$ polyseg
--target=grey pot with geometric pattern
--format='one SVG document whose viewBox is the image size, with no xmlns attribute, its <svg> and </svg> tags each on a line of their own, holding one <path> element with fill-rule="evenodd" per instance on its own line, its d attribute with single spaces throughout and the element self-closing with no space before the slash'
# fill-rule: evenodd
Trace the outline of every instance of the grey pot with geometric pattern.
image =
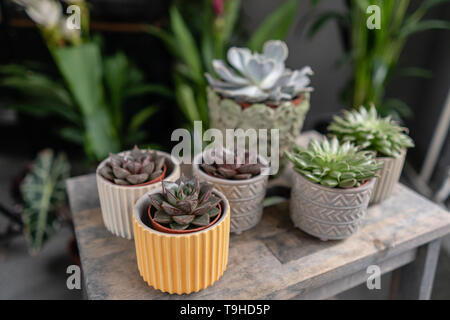
<svg viewBox="0 0 450 320">
<path fill-rule="evenodd" d="M 242 180 L 231 180 L 216 178 L 205 173 L 199 166 L 201 162 L 202 154 L 198 154 L 195 158 L 192 166 L 193 170 L 193 175 L 198 178 L 200 182 L 208 182 L 213 184 L 216 189 L 223 193 L 229 202 L 231 211 L 230 232 L 239 234 L 244 231 L 252 228 L 260 222 L 263 212 L 263 203 L 266 191 L 268 180 L 268 175 L 259 175 L 250 179 Z M 266 164 L 267 162 L 260 156 L 261 163 Z"/>
<path fill-rule="evenodd" d="M 233 100 L 221 97 L 210 88 L 208 86 L 207 91 L 210 122 L 210 127 L 221 130 L 225 137 L 226 129 L 236 129 L 241 128 L 245 130 L 250 129 L 267 129 L 267 151 L 270 156 L 271 149 L 271 134 L 270 129 L 279 129 L 279 154 L 282 162 L 284 162 L 284 151 L 291 149 L 300 135 L 306 114 L 310 106 L 310 94 L 306 91 L 300 98 L 296 99 L 298 103 L 294 101 L 282 101 L 276 108 L 262 103 L 254 103 L 244 108 Z M 257 143 L 262 143 L 258 140 L 263 138 L 259 135 Z"/>
<path fill-rule="evenodd" d="M 377 157 L 376 160 L 383 162 L 383 168 L 377 173 L 379 177 L 377 177 L 370 201 L 370 204 L 375 204 L 381 202 L 390 196 L 395 186 L 398 182 L 401 175 L 406 155 L 406 150 L 404 150 L 400 156 L 396 158 L 392 157 Z"/>
<path fill-rule="evenodd" d="M 295 171 L 294 178 L 294 182 L 291 189 L 290 210 L 290 216 L 295 226 L 307 233 L 324 241 L 329 240 L 337 240 L 347 238 L 356 233 L 359 229 L 367 210 L 372 191 L 376 180 L 372 179 L 360 187 L 346 189 L 325 187 L 321 185 L 311 182 L 300 174 Z"/>
</svg>

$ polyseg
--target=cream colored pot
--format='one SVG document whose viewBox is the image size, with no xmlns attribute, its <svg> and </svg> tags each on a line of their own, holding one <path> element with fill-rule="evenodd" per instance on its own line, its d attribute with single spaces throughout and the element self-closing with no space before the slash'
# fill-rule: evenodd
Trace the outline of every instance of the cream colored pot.
<svg viewBox="0 0 450 320">
<path fill-rule="evenodd" d="M 375 204 L 380 202 L 387 198 L 391 195 L 393 190 L 395 186 L 398 182 L 400 178 L 404 164 L 405 159 L 406 155 L 406 150 L 402 152 L 402 155 L 396 158 L 390 157 L 379 157 L 376 159 L 383 162 L 383 167 L 378 173 L 379 176 L 376 181 L 372 195 L 370 200 L 370 204 Z"/>
<path fill-rule="evenodd" d="M 139 198 L 148 191 L 161 187 L 161 182 L 157 182 L 152 184 L 139 186 L 125 186 L 117 185 L 104 178 L 99 174 L 99 170 L 106 165 L 107 158 L 97 167 L 96 176 L 98 189 L 103 221 L 106 228 L 114 235 L 129 239 L 133 238 L 132 218 L 134 205 Z M 171 181 L 176 181 L 180 176 L 180 166 L 177 160 L 167 153 L 161 151 L 157 151 L 158 155 L 163 155 L 166 159 L 165 163 L 167 167 L 166 174 L 164 180 Z"/>
</svg>

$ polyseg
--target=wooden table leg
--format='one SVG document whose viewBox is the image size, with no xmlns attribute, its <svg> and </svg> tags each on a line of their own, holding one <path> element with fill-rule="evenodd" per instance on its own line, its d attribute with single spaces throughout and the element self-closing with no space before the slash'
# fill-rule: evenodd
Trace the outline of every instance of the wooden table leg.
<svg viewBox="0 0 450 320">
<path fill-rule="evenodd" d="M 418 248 L 416 259 L 411 263 L 393 272 L 391 287 L 391 298 L 395 299 L 410 300 L 426 300 L 430 299 L 433 283 L 435 273 L 439 255 L 441 239 L 437 239 Z"/>
</svg>

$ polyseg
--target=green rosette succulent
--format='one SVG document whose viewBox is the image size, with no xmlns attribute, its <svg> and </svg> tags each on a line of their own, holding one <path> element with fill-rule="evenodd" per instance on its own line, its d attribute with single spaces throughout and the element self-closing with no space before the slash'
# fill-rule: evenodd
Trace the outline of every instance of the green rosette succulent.
<svg viewBox="0 0 450 320">
<path fill-rule="evenodd" d="M 377 113 L 376 108 L 372 105 L 369 110 L 362 106 L 357 110 L 345 111 L 343 117 L 335 116 L 333 121 L 328 128 L 331 134 L 336 136 L 341 141 L 349 141 L 355 144 L 364 150 L 376 151 L 377 156 L 400 157 L 404 149 L 414 147 L 414 142 L 407 134 L 407 129 L 400 126 L 389 117 L 381 118 Z"/>
<path fill-rule="evenodd" d="M 183 176 L 175 182 L 162 181 L 162 193 L 158 193 L 149 195 L 151 205 L 156 209 L 153 218 L 156 222 L 167 226 L 174 230 L 194 229 L 199 227 L 206 226 L 220 213 L 218 206 L 220 199 L 212 194 L 213 185 L 206 182 L 201 183 L 195 178 L 189 179 Z"/>
<path fill-rule="evenodd" d="M 335 136 L 331 141 L 326 138 L 322 141 L 312 140 L 306 148 L 295 146 L 292 152 L 285 151 L 286 158 L 294 164 L 294 169 L 312 182 L 328 187 L 337 188 L 348 188 L 357 187 L 376 176 L 377 171 L 382 168 L 382 163 L 378 161 L 374 158 L 374 153 L 369 151 L 362 151 L 357 147 L 349 142 L 342 143 L 341 145 Z"/>
</svg>

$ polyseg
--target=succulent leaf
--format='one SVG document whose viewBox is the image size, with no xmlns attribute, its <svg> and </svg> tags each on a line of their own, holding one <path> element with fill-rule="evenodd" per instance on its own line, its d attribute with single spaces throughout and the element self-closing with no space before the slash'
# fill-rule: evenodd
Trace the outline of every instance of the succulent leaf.
<svg viewBox="0 0 450 320">
<path fill-rule="evenodd" d="M 211 218 L 215 217 L 219 214 L 220 210 L 216 207 L 212 207 L 214 208 L 211 208 L 208 212 L 209 217 Z"/>
<path fill-rule="evenodd" d="M 209 224 L 210 222 L 210 217 L 207 212 L 206 214 L 200 215 L 201 216 L 196 216 L 192 222 L 192 224 L 196 225 L 197 226 L 205 226 Z"/>
<path fill-rule="evenodd" d="M 182 225 L 175 223 L 171 223 L 169 224 L 171 229 L 178 230 L 184 230 L 188 228 L 189 226 L 188 224 L 184 225 Z"/>
<path fill-rule="evenodd" d="M 144 183 L 148 179 L 149 175 L 147 173 L 144 173 L 140 174 L 136 174 L 127 176 L 126 179 L 131 185 L 136 185 Z"/>
<path fill-rule="evenodd" d="M 183 225 L 188 225 L 194 220 L 195 216 L 191 215 L 181 215 L 179 216 L 174 216 L 172 217 L 173 221 L 174 221 L 178 224 Z"/>
<path fill-rule="evenodd" d="M 172 222 L 172 216 L 169 215 L 163 211 L 159 210 L 155 211 L 154 220 L 158 222 L 158 223 L 162 223 L 167 224 L 171 222 Z"/>
</svg>

